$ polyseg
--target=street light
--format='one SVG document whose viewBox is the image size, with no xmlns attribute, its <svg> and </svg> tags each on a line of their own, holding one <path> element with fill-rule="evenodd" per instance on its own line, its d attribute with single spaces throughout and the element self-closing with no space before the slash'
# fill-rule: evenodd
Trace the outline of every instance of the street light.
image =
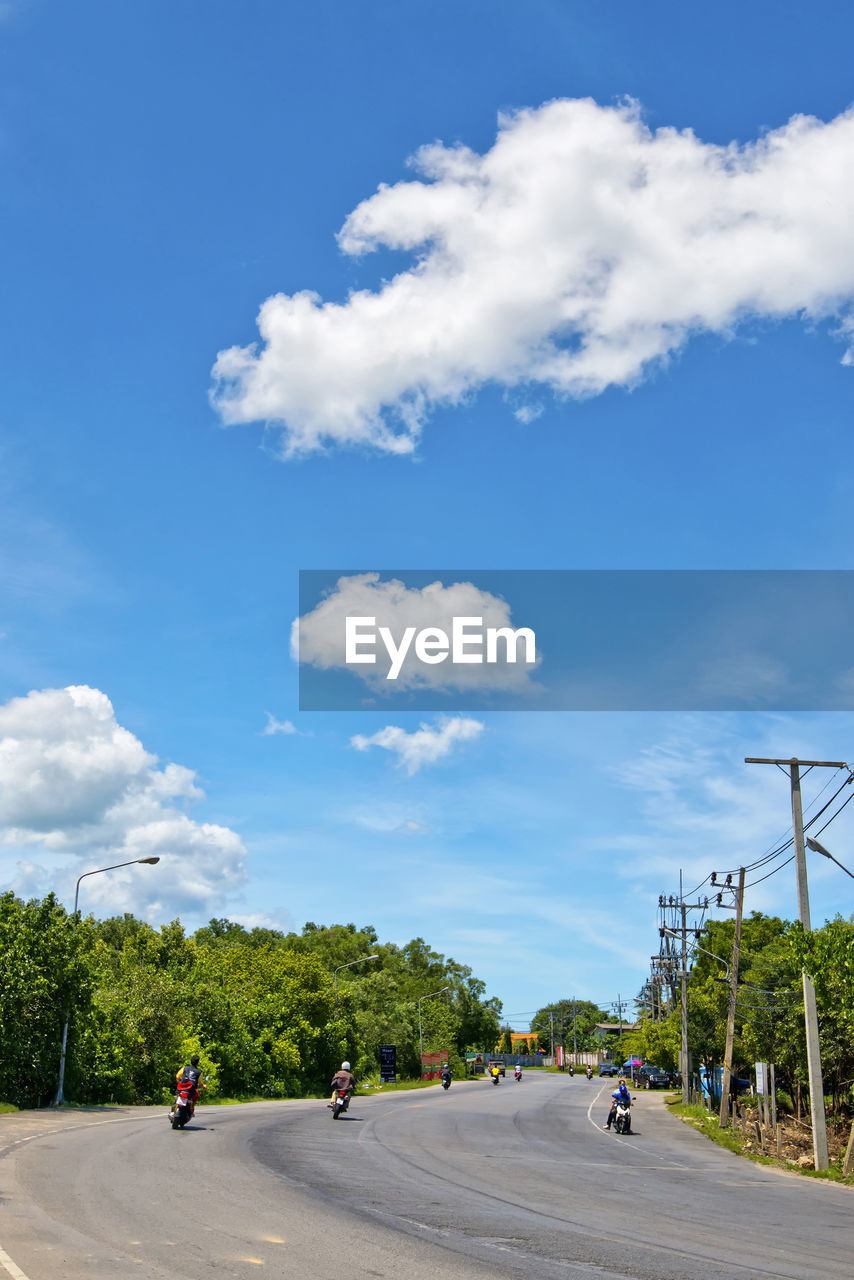
<svg viewBox="0 0 854 1280">
<path fill-rule="evenodd" d="M 806 837 L 806 845 L 812 850 L 821 854 L 832 861 L 850 876 L 854 879 L 854 874 L 840 862 L 818 841 L 811 837 Z"/>
<path fill-rule="evenodd" d="M 335 997 L 336 1006 L 338 1002 L 337 983 L 337 972 L 344 968 L 365 962 L 380 959 L 379 955 L 372 955 L 367 957 L 363 957 L 335 968 L 333 973 Z"/>
<path fill-rule="evenodd" d="M 84 873 L 77 879 L 75 893 L 73 916 L 77 924 L 78 910 L 79 888 L 83 878 L 122 867 L 139 864 L 155 865 L 160 861 L 160 856 L 149 856 L 128 861 Z M 66 1056 L 66 1049 L 70 1010 L 66 1010 L 62 1035 L 58 1084 L 53 1106 L 59 1106 L 63 1100 L 63 1091 Z"/>
<path fill-rule="evenodd" d="M 423 1000 L 429 999 L 450 990 L 450 986 L 446 986 L 435 992 L 424 996 L 418 999 L 419 1035 L 420 1057 L 423 1058 L 423 1038 L 422 1031 L 421 1004 Z"/>
</svg>

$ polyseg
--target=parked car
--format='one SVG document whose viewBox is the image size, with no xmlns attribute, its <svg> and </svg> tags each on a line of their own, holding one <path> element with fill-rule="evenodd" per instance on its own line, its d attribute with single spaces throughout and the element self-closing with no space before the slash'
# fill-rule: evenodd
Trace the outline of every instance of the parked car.
<svg viewBox="0 0 854 1280">
<path fill-rule="evenodd" d="M 638 1086 L 647 1089 L 660 1087 L 665 1088 L 670 1087 L 670 1076 L 668 1072 L 653 1064 L 644 1064 L 637 1070 L 636 1079 Z"/>
<path fill-rule="evenodd" d="M 502 1076 L 506 1076 L 506 1070 L 504 1060 L 492 1059 L 488 1061 L 487 1068 L 487 1073 L 490 1073 L 493 1066 L 497 1066 L 499 1069 L 499 1074 Z"/>
<path fill-rule="evenodd" d="M 613 1077 L 621 1074 L 616 1063 L 606 1063 L 600 1065 L 598 1069 L 598 1073 L 600 1077 Z"/>
</svg>

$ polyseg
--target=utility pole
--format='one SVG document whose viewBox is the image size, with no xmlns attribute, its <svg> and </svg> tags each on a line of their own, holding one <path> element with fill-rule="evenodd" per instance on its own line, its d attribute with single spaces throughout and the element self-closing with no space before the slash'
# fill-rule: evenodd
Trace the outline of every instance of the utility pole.
<svg viewBox="0 0 854 1280">
<path fill-rule="evenodd" d="M 736 900 L 736 913 L 732 960 L 728 1015 L 719 1118 L 719 1124 L 722 1129 L 728 1126 L 730 1117 L 729 1106 L 734 1036 L 741 934 L 745 878 L 745 867 L 739 868 L 739 879 Z"/>
<path fill-rule="evenodd" d="M 815 990 L 811 977 L 804 968 L 802 975 L 814 1157 L 814 1166 L 817 1171 L 829 1169 L 825 1108 Z M 796 759 L 745 758 L 746 763 L 774 764 L 789 773 L 790 781 L 793 827 L 797 874 L 797 887 L 799 919 L 805 931 L 810 933 L 811 927 L 800 782 L 800 767 L 812 768 L 817 767 L 844 768 L 851 772 L 846 762 L 809 761 Z"/>
<path fill-rule="evenodd" d="M 689 1101 L 689 1085 L 688 1074 L 689 1068 L 688 1045 L 687 958 L 687 928 L 686 917 L 687 907 L 683 900 L 681 904 L 681 968 L 680 972 L 681 980 L 681 1033 L 680 1070 L 682 1078 L 682 1101 L 685 1106 Z"/>
<path fill-rule="evenodd" d="M 687 916 L 688 910 L 704 910 L 708 905 L 708 900 L 687 904 L 682 897 L 680 872 L 680 893 L 678 898 L 660 899 L 660 906 L 679 911 L 682 920 L 677 929 L 660 928 L 660 934 L 666 941 L 670 935 L 678 939 L 681 932 L 681 959 L 676 975 L 680 978 L 681 1018 L 680 1073 L 682 1080 L 682 1101 L 686 1106 L 689 1100 L 689 1064 L 688 1027 L 688 971 Z M 668 945 L 668 955 L 673 955 Z"/>
<path fill-rule="evenodd" d="M 550 1012 L 550 1049 L 552 1058 L 556 1061 L 556 1057 L 554 1039 L 554 1013 L 552 1009 Z"/>
<path fill-rule="evenodd" d="M 573 1000 L 573 1047 L 574 1055 L 577 1055 L 577 1004 L 575 1000 Z"/>
</svg>

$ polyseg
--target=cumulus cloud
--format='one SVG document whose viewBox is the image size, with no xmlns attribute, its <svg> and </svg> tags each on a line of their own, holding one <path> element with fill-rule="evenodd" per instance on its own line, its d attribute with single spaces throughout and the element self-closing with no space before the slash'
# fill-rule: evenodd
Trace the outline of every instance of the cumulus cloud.
<svg viewBox="0 0 854 1280">
<path fill-rule="evenodd" d="M 417 179 L 381 187 L 349 215 L 337 238 L 344 253 L 357 256 L 381 247 L 413 254 L 413 263 L 377 289 L 352 292 L 344 303 L 324 302 L 315 292 L 279 293 L 265 300 L 258 317 L 261 343 L 220 351 L 214 369 L 214 402 L 226 424 L 263 420 L 281 424 L 285 456 L 336 444 L 365 444 L 396 453 L 409 453 L 433 407 L 454 403 L 490 382 L 508 388 L 535 384 L 572 397 L 595 395 L 610 386 L 628 386 L 698 332 L 726 334 L 747 317 L 838 316 L 838 335 L 850 344 L 854 331 L 850 308 L 854 288 L 854 187 L 849 176 L 854 137 L 854 108 L 828 123 L 802 116 L 744 146 L 706 144 L 689 130 L 647 128 L 635 103 L 605 108 L 590 100 L 560 100 L 500 118 L 496 143 L 484 154 L 438 142 L 420 148 L 412 162 Z"/>
<path fill-rule="evenodd" d="M 272 736 L 280 734 L 287 735 L 292 735 L 297 734 L 297 730 L 291 721 L 287 720 L 283 721 L 278 721 L 271 713 L 267 712 L 267 724 L 262 732 L 263 736 Z"/>
<path fill-rule="evenodd" d="M 463 717 L 450 718 L 441 717 L 435 727 L 422 723 L 416 731 L 409 733 L 397 726 L 387 726 L 371 736 L 355 735 L 351 740 L 351 745 L 358 750 L 365 751 L 374 746 L 390 751 L 397 756 L 398 763 L 411 776 L 424 766 L 432 764 L 446 756 L 460 743 L 476 739 L 483 730 L 483 724 L 475 719 Z M 406 824 L 411 833 L 422 828 L 418 824 Z"/>
<path fill-rule="evenodd" d="M 56 869 L 60 881 L 50 886 L 64 891 L 84 869 L 156 855 L 162 860 L 155 869 L 128 868 L 86 880 L 86 908 L 103 913 L 128 910 L 145 917 L 160 918 L 182 912 L 211 913 L 245 883 L 245 849 L 237 833 L 223 826 L 192 820 L 182 806 L 204 797 L 192 770 L 176 764 L 160 765 L 132 733 L 119 724 L 107 695 L 86 685 L 32 692 L 0 706 L 0 845 L 10 850 L 38 850 L 56 865 L 56 855 L 75 859 L 70 869 Z M 40 882 L 38 865 L 22 860 L 10 883 L 20 892 Z"/>
<path fill-rule="evenodd" d="M 451 663 L 450 659 L 437 663 L 420 662 L 411 646 L 395 680 L 387 680 L 392 663 L 387 649 L 381 641 L 373 647 L 377 663 L 354 666 L 345 662 L 345 620 L 349 617 L 376 618 L 376 628 L 386 627 L 398 645 L 407 629 L 439 628 L 451 636 L 454 617 L 482 618 L 482 628 L 515 629 L 508 602 L 465 581 L 445 585 L 437 581 L 422 588 L 408 587 L 397 579 L 382 581 L 376 572 L 342 577 L 313 610 L 294 621 L 291 634 L 291 654 L 297 662 L 324 670 L 341 669 L 361 677 L 374 691 L 397 692 L 406 689 L 429 689 L 530 691 L 533 685 L 530 674 L 538 664 L 525 662 L 525 645 L 520 641 L 516 661 L 507 663 L 504 642 L 497 647 L 499 661 L 465 664 Z"/>
</svg>

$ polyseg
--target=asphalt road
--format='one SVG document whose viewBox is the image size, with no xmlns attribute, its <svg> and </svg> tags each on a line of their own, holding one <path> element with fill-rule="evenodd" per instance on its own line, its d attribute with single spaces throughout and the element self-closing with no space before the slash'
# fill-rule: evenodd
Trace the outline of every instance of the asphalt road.
<svg viewBox="0 0 854 1280">
<path fill-rule="evenodd" d="M 140 1280 L 201 1280 L 269 1274 L 340 1280 L 382 1276 L 419 1280 L 476 1280 L 535 1275 L 543 1280 L 704 1280 L 784 1277 L 796 1280 L 850 1280 L 854 1266 L 854 1197 L 849 1189 L 760 1168 L 710 1144 L 666 1112 L 659 1094 L 638 1093 L 631 1138 L 601 1130 L 611 1083 L 528 1073 L 521 1083 L 456 1082 L 446 1094 L 440 1088 L 356 1099 L 337 1122 L 320 1102 L 270 1103 L 228 1108 L 200 1107 L 194 1126 L 173 1133 L 162 1110 L 149 1108 L 27 1113 L 0 1118 L 0 1280 L 65 1280 L 136 1277 Z"/>
</svg>

